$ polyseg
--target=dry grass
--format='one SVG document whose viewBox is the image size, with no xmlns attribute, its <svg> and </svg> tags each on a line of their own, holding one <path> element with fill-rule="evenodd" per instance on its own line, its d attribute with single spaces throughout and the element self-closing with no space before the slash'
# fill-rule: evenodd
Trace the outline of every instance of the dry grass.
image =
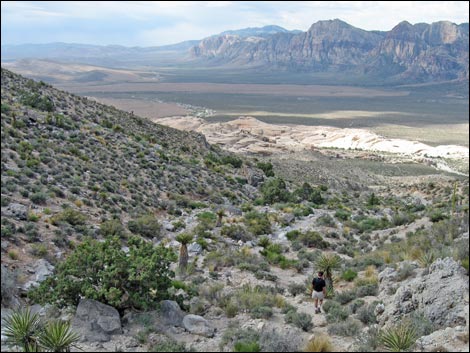
<svg viewBox="0 0 470 353">
<path fill-rule="evenodd" d="M 314 338 L 314 339 L 309 341 L 304 349 L 305 352 L 333 352 L 336 350 L 335 349 L 331 343 L 329 336 L 323 335 L 319 335 Z"/>
</svg>

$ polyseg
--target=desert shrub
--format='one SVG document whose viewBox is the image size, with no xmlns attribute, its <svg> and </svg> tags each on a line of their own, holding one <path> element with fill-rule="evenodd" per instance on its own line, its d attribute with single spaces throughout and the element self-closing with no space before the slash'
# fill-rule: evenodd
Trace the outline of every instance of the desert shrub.
<svg viewBox="0 0 470 353">
<path fill-rule="evenodd" d="M 437 330 L 438 328 L 433 322 L 429 320 L 423 312 L 419 311 L 416 311 L 412 312 L 409 318 L 411 326 L 415 329 L 417 337 L 427 336 L 428 335 Z"/>
<path fill-rule="evenodd" d="M 350 291 L 337 292 L 335 295 L 334 300 L 344 305 L 350 302 L 356 298 L 357 294 L 355 290 L 348 290 Z"/>
<path fill-rule="evenodd" d="M 32 300 L 41 304 L 54 303 L 60 306 L 68 305 L 77 305 L 81 296 L 94 299 L 122 310 L 129 307 L 144 309 L 155 307 L 158 300 L 169 298 L 167 291 L 171 285 L 171 277 L 175 276 L 169 268 L 170 263 L 176 260 L 176 256 L 172 251 L 161 246 L 155 247 L 150 243 L 136 237 L 131 237 L 128 242 L 129 254 L 124 253 L 119 237 L 109 237 L 103 243 L 88 238 L 81 244 L 61 263 L 57 265 L 55 276 L 50 276 L 36 288 L 27 293 Z"/>
<path fill-rule="evenodd" d="M 305 347 L 303 351 L 306 352 L 335 352 L 335 350 L 333 346 L 329 337 L 325 335 L 321 334 L 323 335 L 315 335 L 314 339 L 309 341 Z"/>
<path fill-rule="evenodd" d="M 257 343 L 259 339 L 259 333 L 253 330 L 241 329 L 236 322 L 235 324 L 231 323 L 225 331 L 223 335 L 219 346 L 221 350 L 227 346 L 233 344 L 234 348 L 237 343 L 242 343 L 244 345 L 238 345 L 239 349 L 246 348 L 244 349 L 253 348 L 257 348 L 251 345 L 252 344 Z M 246 345 L 245 347 L 242 346 Z"/>
<path fill-rule="evenodd" d="M 291 241 L 298 239 L 298 238 L 302 233 L 298 230 L 293 230 L 286 233 L 286 238 Z"/>
<path fill-rule="evenodd" d="M 351 213 L 350 212 L 343 209 L 338 209 L 335 213 L 335 217 L 342 221 L 346 221 L 350 219 L 351 215 Z"/>
<path fill-rule="evenodd" d="M 264 173 L 266 177 L 274 177 L 273 166 L 270 162 L 258 162 L 256 165 L 257 168 L 261 169 Z"/>
<path fill-rule="evenodd" d="M 368 305 L 364 306 L 362 306 L 357 312 L 357 317 L 360 321 L 366 325 L 376 324 L 376 316 L 374 312 L 375 305 L 371 304 Z"/>
<path fill-rule="evenodd" d="M 342 279 L 350 282 L 354 280 L 357 276 L 357 272 L 350 269 L 348 269 L 342 272 L 341 277 Z"/>
<path fill-rule="evenodd" d="M 283 179 L 279 178 L 271 178 L 264 182 L 260 189 L 264 202 L 271 204 L 278 202 L 287 202 L 290 198 L 290 194 Z"/>
<path fill-rule="evenodd" d="M 65 222 L 68 223 L 73 226 L 84 225 L 87 219 L 87 216 L 82 213 L 71 208 L 66 208 L 65 210 L 58 214 L 52 217 L 51 220 L 52 224 L 57 225 L 61 222 Z"/>
<path fill-rule="evenodd" d="M 101 236 L 105 237 L 110 236 L 117 236 L 121 238 L 124 238 L 126 233 L 125 229 L 120 220 L 116 219 L 112 219 L 101 223 L 99 231 Z"/>
<path fill-rule="evenodd" d="M 300 328 L 304 331 L 308 332 L 313 326 L 312 320 L 312 316 L 308 314 L 304 313 L 300 313 L 290 310 L 285 316 L 285 322 L 291 324 L 292 324 Z"/>
<path fill-rule="evenodd" d="M 161 233 L 161 229 L 162 227 L 158 220 L 152 215 L 145 215 L 133 220 L 129 221 L 127 225 L 128 228 L 132 233 L 140 235 L 147 238 L 160 237 Z"/>
<path fill-rule="evenodd" d="M 35 192 L 37 193 L 33 193 L 30 197 L 30 200 L 35 204 L 41 204 L 39 205 L 45 204 L 48 198 L 47 194 L 43 192 Z"/>
<path fill-rule="evenodd" d="M 265 306 L 257 306 L 259 307 L 255 307 L 251 312 L 251 317 L 255 319 L 268 319 L 273 316 L 273 311 L 271 307 Z"/>
<path fill-rule="evenodd" d="M 332 227 L 336 227 L 336 224 L 334 220 L 329 214 L 327 214 L 320 216 L 317 220 L 317 225 L 322 226 Z"/>
<path fill-rule="evenodd" d="M 324 200 L 321 195 L 321 189 L 319 188 L 314 188 L 309 184 L 305 182 L 304 182 L 302 186 L 293 192 L 291 197 L 293 202 L 300 202 L 305 200 L 313 203 L 319 205 L 324 203 Z"/>
<path fill-rule="evenodd" d="M 336 305 L 329 308 L 326 318 L 328 323 L 334 323 L 346 320 L 348 318 L 349 314 L 348 309 L 339 305 Z"/>
<path fill-rule="evenodd" d="M 166 339 L 158 342 L 153 345 L 150 349 L 151 352 L 189 352 L 186 348 L 184 343 L 178 342 L 170 338 Z"/>
<path fill-rule="evenodd" d="M 377 352 L 380 345 L 381 344 L 380 339 L 380 333 L 379 329 L 375 326 L 371 326 L 366 332 L 358 336 L 354 352 Z"/>
<path fill-rule="evenodd" d="M 304 283 L 290 283 L 288 287 L 290 293 L 294 296 L 300 295 L 301 294 L 305 294 L 307 289 Z"/>
<path fill-rule="evenodd" d="M 257 235 L 269 234 L 271 231 L 271 224 L 266 214 L 255 211 L 251 211 L 246 213 L 244 218 L 244 222 L 248 229 L 252 234 Z"/>
<path fill-rule="evenodd" d="M 259 342 L 252 342 L 238 341 L 240 342 L 236 342 L 234 346 L 234 352 L 260 352 L 260 347 L 258 343 Z"/>
<path fill-rule="evenodd" d="M 398 269 L 397 274 L 396 281 L 398 281 L 400 282 L 410 277 L 414 276 L 415 272 L 414 271 L 414 266 L 408 263 L 405 263 Z"/>
<path fill-rule="evenodd" d="M 323 239 L 319 233 L 314 231 L 308 231 L 299 235 L 298 240 L 306 246 L 309 247 L 315 247 L 320 249 L 324 249 L 328 247 L 329 243 L 323 240 Z"/>
<path fill-rule="evenodd" d="M 351 319 L 348 319 L 348 320 L 341 322 L 336 323 L 328 326 L 328 333 L 332 335 L 347 336 L 355 336 L 359 334 L 360 330 L 360 325 L 355 321 Z"/>
<path fill-rule="evenodd" d="M 54 109 L 54 105 L 51 99 L 47 97 L 41 95 L 37 93 L 27 93 L 20 97 L 20 102 L 33 108 L 36 108 L 43 111 L 52 112 Z"/>
<path fill-rule="evenodd" d="M 264 329 L 260 336 L 259 342 L 263 352 L 296 352 L 300 351 L 300 347 L 302 342 L 302 338 L 298 335 L 296 331 L 288 330 Z"/>
<path fill-rule="evenodd" d="M 245 242 L 251 240 L 252 238 L 250 235 L 242 225 L 234 224 L 230 224 L 232 225 L 224 225 L 221 229 L 221 235 L 226 236 L 235 240 L 241 240 Z"/>
<path fill-rule="evenodd" d="M 351 313 L 355 314 L 359 308 L 361 308 L 365 303 L 365 301 L 361 299 L 355 299 L 349 306 L 349 310 L 350 308 Z"/>
<path fill-rule="evenodd" d="M 378 286 L 375 284 L 370 284 L 362 286 L 356 288 L 357 292 L 357 297 L 373 296 L 377 296 L 378 294 Z"/>
<path fill-rule="evenodd" d="M 220 160 L 222 165 L 223 164 L 230 164 L 235 168 L 239 168 L 242 166 L 243 162 L 241 159 L 233 155 L 229 155 L 227 156 L 223 156 Z"/>
</svg>

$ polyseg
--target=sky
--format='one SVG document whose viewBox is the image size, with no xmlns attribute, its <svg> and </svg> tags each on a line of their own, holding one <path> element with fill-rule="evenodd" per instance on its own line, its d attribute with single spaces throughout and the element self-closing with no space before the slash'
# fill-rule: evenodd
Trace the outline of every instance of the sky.
<svg viewBox="0 0 470 353">
<path fill-rule="evenodd" d="M 47 43 L 60 42 L 106 45 L 113 44 L 129 46 L 152 46 L 176 43 L 187 40 L 200 39 L 226 30 L 275 24 L 290 30 L 295 29 L 306 31 L 314 22 L 338 18 L 354 26 L 368 30 L 390 30 L 398 23 L 404 20 L 414 23 L 424 22 L 429 23 L 444 20 L 460 23 L 469 21 L 469 1 L 279 1 L 100 1 L 1 1 L 1 44 Z"/>
</svg>

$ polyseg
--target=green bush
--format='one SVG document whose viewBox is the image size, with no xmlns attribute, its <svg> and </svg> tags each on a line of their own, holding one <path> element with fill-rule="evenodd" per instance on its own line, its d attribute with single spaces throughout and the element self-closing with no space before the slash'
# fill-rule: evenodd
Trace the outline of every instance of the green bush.
<svg viewBox="0 0 470 353">
<path fill-rule="evenodd" d="M 65 210 L 58 214 L 52 217 L 51 220 L 52 224 L 57 225 L 61 222 L 65 222 L 71 224 L 69 225 L 76 226 L 82 225 L 86 224 L 87 216 L 82 213 L 71 208 L 66 208 Z"/>
<path fill-rule="evenodd" d="M 343 321 L 347 319 L 349 315 L 348 309 L 338 305 L 337 305 L 330 307 L 326 316 L 326 318 L 328 323 L 335 323 Z"/>
<path fill-rule="evenodd" d="M 152 352 L 187 352 L 186 348 L 184 343 L 181 343 L 174 340 L 170 338 L 166 339 L 158 342 L 151 347 L 149 351 Z"/>
<path fill-rule="evenodd" d="M 374 310 L 374 305 L 369 304 L 371 305 L 362 306 L 357 312 L 357 317 L 360 321 L 366 325 L 376 324 L 376 316 Z"/>
<path fill-rule="evenodd" d="M 260 169 L 265 173 L 266 177 L 274 177 L 273 166 L 271 163 L 267 162 L 258 162 L 256 165 L 256 167 Z"/>
<path fill-rule="evenodd" d="M 261 193 L 262 193 L 264 202 L 271 204 L 278 202 L 287 202 L 290 198 L 290 194 L 283 179 L 279 178 L 271 178 L 264 182 L 260 189 Z"/>
<path fill-rule="evenodd" d="M 322 236 L 317 232 L 313 231 L 308 231 L 299 235 L 298 240 L 303 244 L 308 247 L 313 247 L 321 249 L 325 249 L 329 246 L 328 242 L 323 240 Z"/>
<path fill-rule="evenodd" d="M 348 290 L 350 291 L 346 291 L 340 292 L 335 294 L 334 300 L 344 305 L 350 302 L 355 299 L 357 294 L 355 290 Z"/>
<path fill-rule="evenodd" d="M 20 100 L 21 103 L 29 106 L 43 111 L 52 112 L 54 109 L 54 105 L 51 99 L 47 97 L 44 97 L 37 93 L 27 93 L 22 96 Z"/>
<path fill-rule="evenodd" d="M 341 278 L 349 282 L 353 281 L 357 276 L 357 272 L 354 271 L 350 269 L 346 269 L 341 275 Z"/>
<path fill-rule="evenodd" d="M 336 227 L 336 224 L 334 220 L 329 214 L 327 214 L 320 216 L 317 220 L 317 225 L 331 227 Z"/>
<path fill-rule="evenodd" d="M 347 336 L 351 337 L 356 336 L 359 334 L 360 330 L 360 325 L 355 321 L 351 319 L 348 319 L 348 320 L 341 322 L 336 323 L 328 326 L 328 333 L 331 335 Z"/>
<path fill-rule="evenodd" d="M 321 195 L 320 189 L 316 188 L 314 188 L 309 184 L 305 182 L 304 183 L 300 188 L 299 188 L 295 190 L 292 194 L 292 201 L 295 202 L 307 201 L 312 202 L 318 205 L 323 204 L 324 200 Z"/>
<path fill-rule="evenodd" d="M 46 193 L 42 192 L 35 192 L 37 193 L 33 193 L 30 197 L 30 199 L 34 204 L 38 204 L 42 205 L 46 203 L 48 197 Z"/>
<path fill-rule="evenodd" d="M 149 214 L 150 215 L 145 215 L 140 217 L 135 220 L 132 220 L 128 222 L 127 226 L 130 231 L 135 234 L 138 234 L 144 237 L 151 238 L 155 237 L 159 238 L 161 234 L 161 229 L 162 227 L 158 220 L 154 216 Z"/>
<path fill-rule="evenodd" d="M 335 213 L 335 217 L 339 219 L 339 220 L 346 221 L 350 219 L 351 215 L 351 213 L 343 209 L 338 209 Z"/>
<path fill-rule="evenodd" d="M 267 216 L 267 214 L 263 214 L 256 211 L 253 211 L 246 213 L 244 218 L 244 222 L 248 229 L 252 234 L 257 235 L 269 234 L 271 231 L 271 224 Z"/>
<path fill-rule="evenodd" d="M 368 285 L 360 286 L 357 289 L 357 297 L 373 296 L 377 296 L 378 294 L 378 285 L 374 284 L 366 284 Z"/>
<path fill-rule="evenodd" d="M 104 237 L 113 236 L 117 236 L 121 238 L 125 237 L 126 233 L 125 229 L 120 220 L 116 219 L 112 219 L 101 223 L 100 228 L 100 235 Z"/>
<path fill-rule="evenodd" d="M 172 251 L 161 246 L 155 247 L 150 243 L 132 235 L 128 243 L 129 251 L 127 255 L 123 250 L 121 242 L 118 237 L 109 237 L 103 243 L 88 238 L 73 251 L 64 262 L 57 265 L 55 276 L 48 277 L 40 286 L 31 290 L 28 294 L 32 300 L 41 304 L 54 303 L 60 306 L 68 305 L 77 305 L 80 297 L 87 297 L 115 307 L 121 310 L 127 308 L 147 309 L 155 307 L 158 301 L 169 297 L 167 290 L 172 285 L 171 278 L 175 275 L 169 270 L 170 263 L 176 260 L 176 256 Z"/>
<path fill-rule="evenodd" d="M 289 311 L 285 316 L 285 321 L 298 327 L 307 332 L 312 328 L 313 328 L 312 317 L 311 315 L 304 313 L 299 313 L 295 311 Z"/>
<path fill-rule="evenodd" d="M 224 225 L 221 229 L 221 235 L 226 236 L 232 239 L 237 240 L 241 240 L 245 242 L 250 240 L 253 238 L 248 233 L 244 227 L 240 225 L 230 224 L 232 225 Z"/>
<path fill-rule="evenodd" d="M 242 342 L 244 341 L 235 343 L 234 348 L 234 352 L 260 352 L 260 347 L 258 343 L 256 342 Z"/>
</svg>

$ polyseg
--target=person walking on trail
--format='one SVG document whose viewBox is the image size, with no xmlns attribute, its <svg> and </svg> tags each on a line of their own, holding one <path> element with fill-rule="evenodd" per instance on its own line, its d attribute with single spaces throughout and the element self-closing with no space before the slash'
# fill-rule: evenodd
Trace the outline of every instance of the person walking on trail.
<svg viewBox="0 0 470 353">
<path fill-rule="evenodd" d="M 312 283 L 312 298 L 314 299 L 315 313 L 321 313 L 321 307 L 323 303 L 323 300 L 326 295 L 326 283 L 324 279 L 323 278 L 323 272 L 319 270 L 318 275 L 318 276 L 313 278 Z M 320 301 L 320 305 L 318 305 L 318 301 Z"/>
</svg>

